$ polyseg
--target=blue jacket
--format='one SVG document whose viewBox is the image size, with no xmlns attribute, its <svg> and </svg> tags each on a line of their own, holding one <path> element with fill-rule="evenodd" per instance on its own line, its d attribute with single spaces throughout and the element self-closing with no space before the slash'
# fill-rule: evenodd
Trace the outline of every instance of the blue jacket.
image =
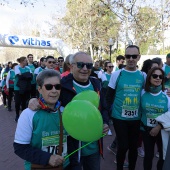
<svg viewBox="0 0 170 170">
<path fill-rule="evenodd" d="M 73 75 L 71 74 L 67 75 L 69 76 L 64 77 L 61 81 L 62 88 L 61 91 L 59 101 L 61 101 L 61 105 L 64 107 L 70 102 L 77 93 L 76 92 L 73 85 Z M 95 91 L 100 94 L 100 111 L 102 115 L 103 119 L 103 123 L 108 124 L 109 120 L 109 116 L 107 111 L 107 107 L 104 94 L 101 91 L 101 82 L 97 79 L 93 77 L 89 77 L 90 81 L 92 84 Z M 67 140 L 68 148 L 68 154 L 72 153 L 74 151 L 79 148 L 78 147 L 79 141 L 75 139 L 70 136 L 69 135 Z M 81 166 L 79 162 L 78 161 L 78 151 L 71 156 L 69 157 L 70 161 L 71 170 L 81 170 Z M 99 145 L 100 154 L 103 155 L 102 146 L 102 140 L 100 140 L 98 141 Z"/>
</svg>

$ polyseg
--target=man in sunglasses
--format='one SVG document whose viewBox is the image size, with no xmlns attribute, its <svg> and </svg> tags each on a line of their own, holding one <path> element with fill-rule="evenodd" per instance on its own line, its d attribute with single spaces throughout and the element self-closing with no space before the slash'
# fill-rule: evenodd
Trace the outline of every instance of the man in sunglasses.
<svg viewBox="0 0 170 170">
<path fill-rule="evenodd" d="M 112 111 L 111 116 L 113 120 L 113 123 L 117 138 L 118 144 L 117 152 L 116 156 L 117 162 L 117 170 L 123 170 L 123 166 L 127 150 L 129 150 L 128 154 L 129 162 L 129 170 L 135 170 L 135 168 L 137 157 L 137 146 L 138 138 L 140 127 L 140 117 L 141 117 L 139 109 L 140 103 L 141 91 L 143 87 L 146 78 L 146 74 L 141 72 L 142 71 L 137 70 L 136 65 L 140 58 L 140 53 L 139 46 L 131 45 L 126 48 L 125 53 L 126 67 L 121 70 L 115 71 L 112 75 L 109 83 L 107 92 L 106 96 L 106 100 L 108 105 L 108 109 Z"/>
<path fill-rule="evenodd" d="M 46 59 L 46 68 L 44 69 L 54 69 L 55 68 L 55 64 L 56 62 L 53 56 L 47 56 Z"/>
<path fill-rule="evenodd" d="M 99 80 L 95 78 L 90 77 L 91 71 L 93 64 L 91 56 L 84 52 L 77 52 L 71 57 L 70 61 L 72 73 L 62 78 L 61 83 L 61 87 L 62 85 L 59 101 L 61 101 L 63 107 L 64 107 L 73 99 L 75 95 L 83 91 L 88 90 L 93 90 L 97 92 L 99 94 L 101 89 L 101 85 Z M 75 153 L 69 157 L 70 163 L 70 170 L 81 170 L 83 166 L 83 170 L 100 170 L 100 154 L 102 154 L 102 151 L 101 140 L 94 142 L 86 147 L 82 150 L 78 152 Z M 103 129 L 103 133 L 107 133 L 108 131 L 108 125 L 107 125 L 109 120 L 106 105 L 105 99 L 102 93 L 100 95 L 100 110 L 103 117 L 103 123 L 104 121 Z M 68 146 L 68 154 L 69 154 L 78 149 L 80 146 L 85 144 L 69 136 L 67 140 Z M 29 102 L 29 108 L 33 109 L 34 111 L 38 107 L 35 100 L 31 99 L 32 101 Z"/>
</svg>

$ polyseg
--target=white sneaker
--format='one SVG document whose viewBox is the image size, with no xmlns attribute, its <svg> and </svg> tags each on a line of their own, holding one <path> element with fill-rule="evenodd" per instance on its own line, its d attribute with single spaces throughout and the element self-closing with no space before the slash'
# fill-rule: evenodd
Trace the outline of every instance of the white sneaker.
<svg viewBox="0 0 170 170">
<path fill-rule="evenodd" d="M 142 147 L 139 147 L 138 150 L 138 156 L 142 157 L 142 159 L 145 155 L 145 153 Z"/>
<path fill-rule="evenodd" d="M 107 135 L 112 136 L 112 133 L 110 129 L 109 130 Z"/>
</svg>

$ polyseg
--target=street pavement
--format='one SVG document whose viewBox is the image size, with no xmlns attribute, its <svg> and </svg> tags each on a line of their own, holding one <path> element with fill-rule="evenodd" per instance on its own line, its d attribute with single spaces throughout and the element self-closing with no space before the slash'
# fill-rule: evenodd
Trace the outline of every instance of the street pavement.
<svg viewBox="0 0 170 170">
<path fill-rule="evenodd" d="M 15 115 L 14 107 L 14 103 L 13 103 L 11 112 L 8 112 L 6 107 L 5 109 L 3 105 L 2 106 L 2 101 L 0 98 L 0 170 L 24 170 L 24 161 L 20 158 L 14 154 L 13 145 L 14 135 L 16 127 L 16 122 L 14 121 Z M 104 157 L 105 158 L 101 159 L 101 170 L 116 170 L 116 164 L 114 163 L 115 157 L 115 155 L 109 151 L 107 150 L 107 146 L 111 143 L 114 138 L 115 134 L 112 125 L 111 126 L 111 127 L 113 134 L 112 136 L 108 136 L 104 137 Z M 143 158 L 138 157 L 136 168 L 136 170 L 143 170 Z M 154 158 L 153 162 L 153 166 L 152 170 L 156 170 L 156 163 L 158 159 L 156 158 Z M 129 168 L 125 168 L 123 169 L 127 169 Z"/>
</svg>

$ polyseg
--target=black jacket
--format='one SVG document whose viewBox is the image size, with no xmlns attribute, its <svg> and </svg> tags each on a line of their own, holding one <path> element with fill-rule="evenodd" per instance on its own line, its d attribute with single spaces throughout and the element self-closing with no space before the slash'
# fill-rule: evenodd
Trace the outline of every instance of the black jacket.
<svg viewBox="0 0 170 170">
<path fill-rule="evenodd" d="M 77 93 L 76 92 L 73 85 L 73 75 L 71 74 L 67 75 L 69 76 L 64 77 L 61 81 L 62 88 L 61 91 L 59 101 L 61 101 L 61 105 L 64 107 L 72 100 Z M 102 115 L 104 124 L 105 122 L 107 125 L 109 121 L 109 117 L 106 104 L 105 98 L 104 94 L 101 93 L 101 84 L 99 80 L 93 77 L 89 77 L 91 84 L 92 82 L 93 87 L 96 92 L 100 93 L 100 107 L 100 111 Z M 69 135 L 67 140 L 68 148 L 68 154 L 72 153 L 74 151 L 79 148 L 78 147 L 79 141 L 75 139 L 70 136 Z M 81 170 L 81 167 L 79 162 L 78 161 L 78 151 L 71 156 L 69 157 L 70 161 L 70 165 L 72 170 L 77 170 L 77 169 Z M 103 154 L 102 147 L 102 140 L 99 140 L 100 155 L 101 154 Z"/>
<path fill-rule="evenodd" d="M 17 85 L 20 89 L 19 92 L 20 94 L 24 94 L 26 91 L 30 91 L 31 89 L 31 81 L 33 76 L 30 72 L 26 72 L 20 75 L 16 75 L 18 76 L 18 80 Z"/>
</svg>

